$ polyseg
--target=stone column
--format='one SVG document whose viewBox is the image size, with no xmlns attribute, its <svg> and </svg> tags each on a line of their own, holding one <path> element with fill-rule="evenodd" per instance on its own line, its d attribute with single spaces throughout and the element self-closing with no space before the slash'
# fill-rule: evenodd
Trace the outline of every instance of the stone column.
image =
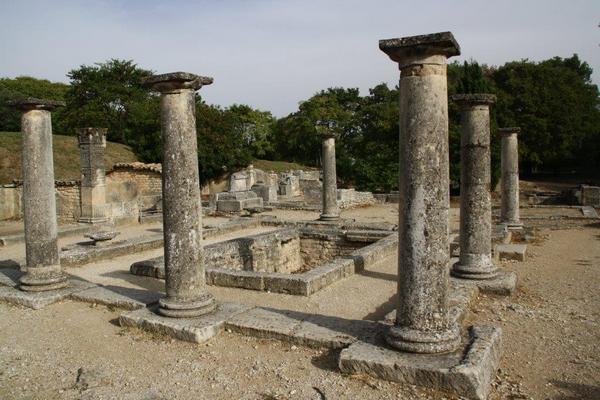
<svg viewBox="0 0 600 400">
<path fill-rule="evenodd" d="M 497 276 L 497 268 L 492 261 L 492 246 L 491 239 L 492 227 L 490 187 L 491 183 L 490 134 L 490 117 L 489 113 L 490 105 L 495 102 L 496 96 L 489 94 L 459 94 L 451 97 L 461 107 L 461 169 L 460 214 L 460 257 L 458 262 L 454 264 L 451 274 L 455 277 L 469 279 L 488 279 Z"/>
<path fill-rule="evenodd" d="M 81 214 L 79 222 L 90 223 L 98 223 L 107 221 L 105 172 L 104 155 L 106 144 L 106 128 L 82 128 L 77 130 L 81 164 Z"/>
<path fill-rule="evenodd" d="M 521 228 L 523 225 L 520 220 L 519 207 L 519 171 L 518 140 L 517 136 L 520 132 L 520 128 L 516 127 L 500 128 L 498 132 L 502 135 L 501 142 L 501 222 L 505 224 L 510 228 Z"/>
<path fill-rule="evenodd" d="M 26 252 L 26 273 L 20 280 L 20 288 L 25 291 L 44 291 L 62 288 L 68 286 L 68 280 L 60 265 L 59 249 L 57 242 L 58 231 L 57 227 L 56 204 L 53 162 L 51 111 L 60 106 L 64 106 L 64 102 L 30 98 L 12 103 L 23 112 L 21 120 L 23 193 L 22 198 L 24 217 Z"/>
<path fill-rule="evenodd" d="M 459 330 L 450 320 L 448 302 L 450 258 L 448 247 L 449 181 L 447 69 L 447 58 L 461 53 L 459 46 L 450 32 L 379 41 L 379 47 L 400 67 L 399 130 L 399 257 L 397 314 L 395 325 L 386 333 L 386 340 L 392 346 L 403 351 L 422 353 L 436 353 L 454 351 L 460 343 Z"/>
<path fill-rule="evenodd" d="M 320 220 L 327 221 L 334 221 L 339 219 L 340 212 L 337 203 L 337 187 L 335 147 L 335 134 L 326 133 L 322 135 L 322 157 L 323 179 L 322 200 L 323 206 L 322 213 L 320 216 Z"/>
<path fill-rule="evenodd" d="M 215 311 L 216 303 L 212 295 L 206 291 L 205 270 L 203 259 L 201 214 L 195 109 L 195 92 L 203 86 L 211 84 L 212 78 L 198 76 L 190 73 L 176 72 L 152 76 L 145 79 L 144 83 L 161 93 L 160 107 L 161 111 L 163 216 L 165 273 L 166 277 L 166 297 L 159 299 L 159 314 L 171 317 L 195 317 Z"/>
</svg>

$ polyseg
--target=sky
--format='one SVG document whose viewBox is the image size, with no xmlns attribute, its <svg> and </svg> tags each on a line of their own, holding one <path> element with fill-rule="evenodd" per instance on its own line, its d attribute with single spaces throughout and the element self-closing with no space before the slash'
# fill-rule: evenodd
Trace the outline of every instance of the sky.
<svg viewBox="0 0 600 400">
<path fill-rule="evenodd" d="M 524 59 L 538 61 L 556 56 L 569 57 L 576 53 L 594 69 L 593 82 L 600 85 L 600 0 L 507 0 L 493 1 L 447 0 L 443 1 L 367 0 L 322 1 L 304 0 L 220 0 L 206 1 L 162 0 L 83 0 L 79 1 L 57 0 L 0 0 L 0 77 L 32 76 L 53 81 L 68 82 L 67 72 L 82 65 L 88 65 L 114 58 L 133 60 L 141 67 L 159 73 L 182 71 L 213 77 L 215 83 L 200 90 L 205 101 L 226 107 L 237 102 L 270 111 L 280 117 L 297 110 L 299 102 L 328 87 L 358 87 L 364 95 L 369 89 L 382 82 L 395 87 L 399 77 L 397 65 L 378 49 L 378 40 L 451 30 L 461 47 L 462 55 L 449 60 L 475 60 L 482 64 L 501 65 L 509 61 Z"/>
</svg>

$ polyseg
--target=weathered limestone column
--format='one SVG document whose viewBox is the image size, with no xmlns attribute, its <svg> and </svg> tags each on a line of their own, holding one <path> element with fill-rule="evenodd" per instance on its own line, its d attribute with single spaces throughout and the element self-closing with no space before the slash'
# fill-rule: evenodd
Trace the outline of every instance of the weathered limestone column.
<svg viewBox="0 0 600 400">
<path fill-rule="evenodd" d="M 450 321 L 448 300 L 449 280 L 448 224 L 449 200 L 448 108 L 447 101 L 447 58 L 459 54 L 461 49 L 450 32 L 379 41 L 379 47 L 400 67 L 399 170 L 399 258 L 397 315 L 395 325 L 387 332 L 386 339 L 391 346 L 403 351 L 422 353 L 435 353 L 453 351 L 458 347 L 460 341 L 458 328 Z"/>
<path fill-rule="evenodd" d="M 497 276 L 497 267 L 493 264 L 491 239 L 492 225 L 490 185 L 491 185 L 490 158 L 490 105 L 495 102 L 496 98 L 493 94 L 459 94 L 451 97 L 461 108 L 461 175 L 460 208 L 460 254 L 459 261 L 454 264 L 451 274 L 455 277 L 469 279 L 488 279 Z"/>
<path fill-rule="evenodd" d="M 26 249 L 26 273 L 20 280 L 20 289 L 26 291 L 44 291 L 62 288 L 68 285 L 67 277 L 60 265 L 59 250 L 57 242 L 57 225 L 52 136 L 51 111 L 60 106 L 64 106 L 64 102 L 30 98 L 12 103 L 23 112 L 21 120 L 22 144 L 23 205 Z"/>
<path fill-rule="evenodd" d="M 77 130 L 81 164 L 81 214 L 79 222 L 90 223 L 98 223 L 107 221 L 105 171 L 104 156 L 106 145 L 106 128 L 82 128 Z"/>
<path fill-rule="evenodd" d="M 498 130 L 502 137 L 501 140 L 501 222 L 505 224 L 510 228 L 519 228 L 523 226 L 520 220 L 519 207 L 519 169 L 518 140 L 517 136 L 520 132 L 520 128 L 516 127 L 511 127 L 507 128 L 502 128 Z"/>
<path fill-rule="evenodd" d="M 162 175 L 164 247 L 164 255 L 166 282 L 166 297 L 159 300 L 159 314 L 171 317 L 195 317 L 215 311 L 216 303 L 212 295 L 206 291 L 205 272 L 203 260 L 201 213 L 195 110 L 195 92 L 203 86 L 211 84 L 212 78 L 182 72 L 150 76 L 143 82 L 161 93 L 161 97 Z"/>
<path fill-rule="evenodd" d="M 327 221 L 334 221 L 339 219 L 340 215 L 340 211 L 337 202 L 337 187 L 335 145 L 335 135 L 331 133 L 324 133 L 322 136 L 322 158 L 323 178 L 322 201 L 323 206 L 322 213 L 320 216 L 320 220 Z"/>
</svg>

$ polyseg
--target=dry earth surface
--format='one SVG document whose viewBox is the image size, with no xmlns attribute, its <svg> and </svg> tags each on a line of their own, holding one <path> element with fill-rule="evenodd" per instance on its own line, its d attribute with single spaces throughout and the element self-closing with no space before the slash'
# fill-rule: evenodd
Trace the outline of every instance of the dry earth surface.
<svg viewBox="0 0 600 400">
<path fill-rule="evenodd" d="M 202 345 L 181 342 L 119 327 L 117 321 L 120 310 L 69 301 L 35 311 L 0 303 L 0 399 L 453 399 L 448 395 L 359 376 L 343 376 L 336 369 L 337 352 L 311 349 L 276 341 L 250 338 L 227 332 Z M 468 318 L 468 323 L 499 325 L 503 328 L 504 354 L 490 399 L 600 399 L 600 224 L 555 221 L 537 231 L 536 242 L 530 245 L 527 262 L 504 262 L 505 269 L 516 271 L 520 279 L 518 293 L 510 298 L 481 296 Z M 339 282 L 308 298 L 227 288 L 209 287 L 218 299 L 355 319 L 380 319 L 394 307 L 395 282 L 397 259 L 390 257 L 375 265 L 369 270 Z M 162 290 L 163 283 L 152 278 L 134 277 L 127 273 L 130 262 L 158 255 L 160 251 L 153 250 L 68 270 L 87 279 L 149 290 Z M 390 205 L 344 211 L 343 216 L 367 222 L 382 220 L 395 223 L 398 211 Z M 315 219 L 318 213 L 275 211 L 279 218 Z M 458 212 L 452 209 L 452 224 L 455 230 Z M 522 214 L 534 216 L 540 210 L 526 209 Z M 7 248 L 0 248 L 0 259 L 8 258 Z M 9 255 L 19 255 L 18 247 L 13 247 Z"/>
</svg>

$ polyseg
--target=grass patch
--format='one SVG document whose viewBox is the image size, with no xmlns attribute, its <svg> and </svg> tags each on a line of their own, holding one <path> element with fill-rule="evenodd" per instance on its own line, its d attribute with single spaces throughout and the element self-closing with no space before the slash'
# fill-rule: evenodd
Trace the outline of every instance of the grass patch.
<svg viewBox="0 0 600 400">
<path fill-rule="evenodd" d="M 76 136 L 53 135 L 54 169 L 55 180 L 80 180 L 80 155 Z M 0 184 L 11 183 L 14 179 L 18 180 L 22 180 L 21 161 L 21 133 L 17 132 L 0 132 Z M 105 155 L 105 165 L 107 170 L 111 170 L 115 163 L 126 162 L 136 162 L 137 158 L 129 147 L 121 144 L 107 142 L 107 147 Z"/>
<path fill-rule="evenodd" d="M 284 172 L 291 170 L 315 170 L 316 168 L 303 165 L 297 163 L 281 161 L 258 160 L 254 160 L 253 164 L 255 168 L 260 169 L 267 172 L 272 171 L 277 173 Z"/>
</svg>

